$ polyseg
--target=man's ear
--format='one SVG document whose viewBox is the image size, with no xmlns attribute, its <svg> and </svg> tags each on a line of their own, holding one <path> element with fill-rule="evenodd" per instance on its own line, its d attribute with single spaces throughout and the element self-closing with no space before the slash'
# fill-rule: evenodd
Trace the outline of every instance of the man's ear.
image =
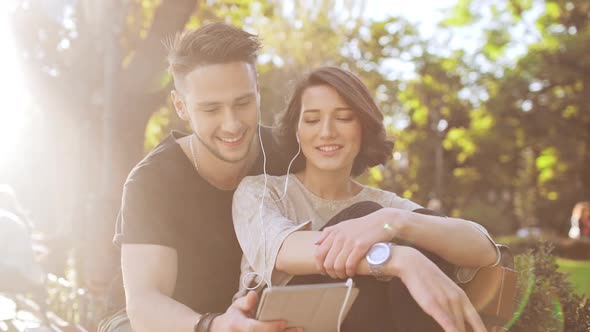
<svg viewBox="0 0 590 332">
<path fill-rule="evenodd" d="M 260 93 L 261 92 L 257 91 L 256 96 L 256 100 L 258 109 L 260 109 L 261 105 L 261 98 Z"/>
<path fill-rule="evenodd" d="M 189 121 L 189 119 L 186 108 L 186 104 L 183 97 L 182 96 L 178 91 L 172 89 L 171 93 L 171 97 L 175 110 L 177 114 L 181 119 L 185 121 Z"/>
<path fill-rule="evenodd" d="M 256 97 L 258 105 L 259 108 L 260 106 L 261 101 L 260 90 L 260 78 L 258 73 L 257 72 L 256 85 Z"/>
</svg>

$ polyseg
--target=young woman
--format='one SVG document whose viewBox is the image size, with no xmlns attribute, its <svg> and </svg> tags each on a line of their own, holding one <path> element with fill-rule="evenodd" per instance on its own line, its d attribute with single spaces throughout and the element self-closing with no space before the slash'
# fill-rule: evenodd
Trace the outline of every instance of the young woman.
<svg viewBox="0 0 590 332">
<path fill-rule="evenodd" d="M 396 194 L 362 185 L 353 179 L 369 167 L 384 163 L 391 158 L 393 143 L 387 140 L 382 115 L 364 84 L 349 72 L 337 68 L 323 67 L 312 71 L 299 82 L 285 112 L 278 123 L 277 137 L 287 155 L 296 157 L 290 174 L 281 177 L 259 176 L 244 178 L 233 196 L 233 217 L 237 237 L 243 250 L 241 290 L 261 282 L 275 286 L 293 284 L 324 282 L 355 276 L 355 283 L 362 289 L 343 326 L 343 331 L 425 331 L 439 325 L 446 331 L 465 331 L 468 325 L 475 331 L 485 331 L 482 321 L 464 293 L 451 278 L 464 282 L 469 280 L 479 267 L 496 264 L 500 258 L 495 244 L 483 227 L 471 221 L 420 214 L 421 206 Z M 386 251 L 385 261 L 371 264 L 366 260 L 377 247 Z M 453 271 L 448 268 L 450 264 L 462 267 Z"/>
</svg>

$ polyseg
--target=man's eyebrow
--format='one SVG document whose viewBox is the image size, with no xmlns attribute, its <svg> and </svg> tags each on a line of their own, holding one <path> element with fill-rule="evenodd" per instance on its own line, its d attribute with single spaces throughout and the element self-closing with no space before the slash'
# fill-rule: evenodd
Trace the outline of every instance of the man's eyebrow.
<svg viewBox="0 0 590 332">
<path fill-rule="evenodd" d="M 217 106 L 223 103 L 219 102 L 216 102 L 216 101 L 214 102 L 200 102 L 195 105 L 198 107 L 202 107 Z"/>
<path fill-rule="evenodd" d="M 223 104 L 223 102 L 215 101 L 205 101 L 203 102 L 199 102 L 195 105 L 198 107 L 204 107 L 217 106 Z M 255 93 L 251 92 L 246 93 L 235 98 L 234 98 L 233 102 L 241 101 L 241 100 L 255 96 Z"/>
<path fill-rule="evenodd" d="M 235 98 L 234 97 L 234 102 L 238 101 L 242 101 L 244 99 L 255 97 L 255 94 L 253 92 L 249 92 L 242 95 Z"/>
</svg>

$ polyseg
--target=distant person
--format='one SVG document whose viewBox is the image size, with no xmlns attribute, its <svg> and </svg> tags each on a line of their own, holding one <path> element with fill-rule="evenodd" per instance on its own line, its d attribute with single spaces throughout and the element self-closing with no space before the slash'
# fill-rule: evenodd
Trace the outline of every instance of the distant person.
<svg viewBox="0 0 590 332">
<path fill-rule="evenodd" d="M 579 202 L 575 205 L 570 219 L 571 225 L 568 236 L 573 239 L 590 238 L 590 201 L 585 201 L 583 202 Z"/>
</svg>

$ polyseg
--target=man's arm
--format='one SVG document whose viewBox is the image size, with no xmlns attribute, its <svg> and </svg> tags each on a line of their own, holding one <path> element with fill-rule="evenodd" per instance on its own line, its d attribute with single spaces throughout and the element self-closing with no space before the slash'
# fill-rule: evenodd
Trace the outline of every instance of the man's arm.
<svg viewBox="0 0 590 332">
<path fill-rule="evenodd" d="M 191 332 L 201 316 L 184 305 L 172 299 L 172 295 L 175 287 L 177 272 L 177 254 L 175 249 L 159 245 L 137 244 L 123 244 L 121 250 L 121 259 L 123 280 L 125 289 L 127 313 L 134 331 L 141 332 L 155 331 L 186 332 Z"/>
<path fill-rule="evenodd" d="M 123 244 L 122 249 L 122 270 L 126 296 L 127 313 L 133 330 L 137 332 L 153 332 L 157 331 L 168 332 L 191 332 L 201 316 L 188 307 L 171 298 L 175 287 L 177 272 L 177 254 L 174 249 L 159 245 L 137 244 Z M 255 293 L 251 293 L 246 296 L 237 300 L 221 315 L 215 318 L 210 329 L 211 332 L 246 331 L 275 332 L 297 332 L 302 330 L 294 328 L 287 329 L 285 321 L 260 322 L 248 317 L 248 312 L 254 309 L 258 299 Z"/>
</svg>

